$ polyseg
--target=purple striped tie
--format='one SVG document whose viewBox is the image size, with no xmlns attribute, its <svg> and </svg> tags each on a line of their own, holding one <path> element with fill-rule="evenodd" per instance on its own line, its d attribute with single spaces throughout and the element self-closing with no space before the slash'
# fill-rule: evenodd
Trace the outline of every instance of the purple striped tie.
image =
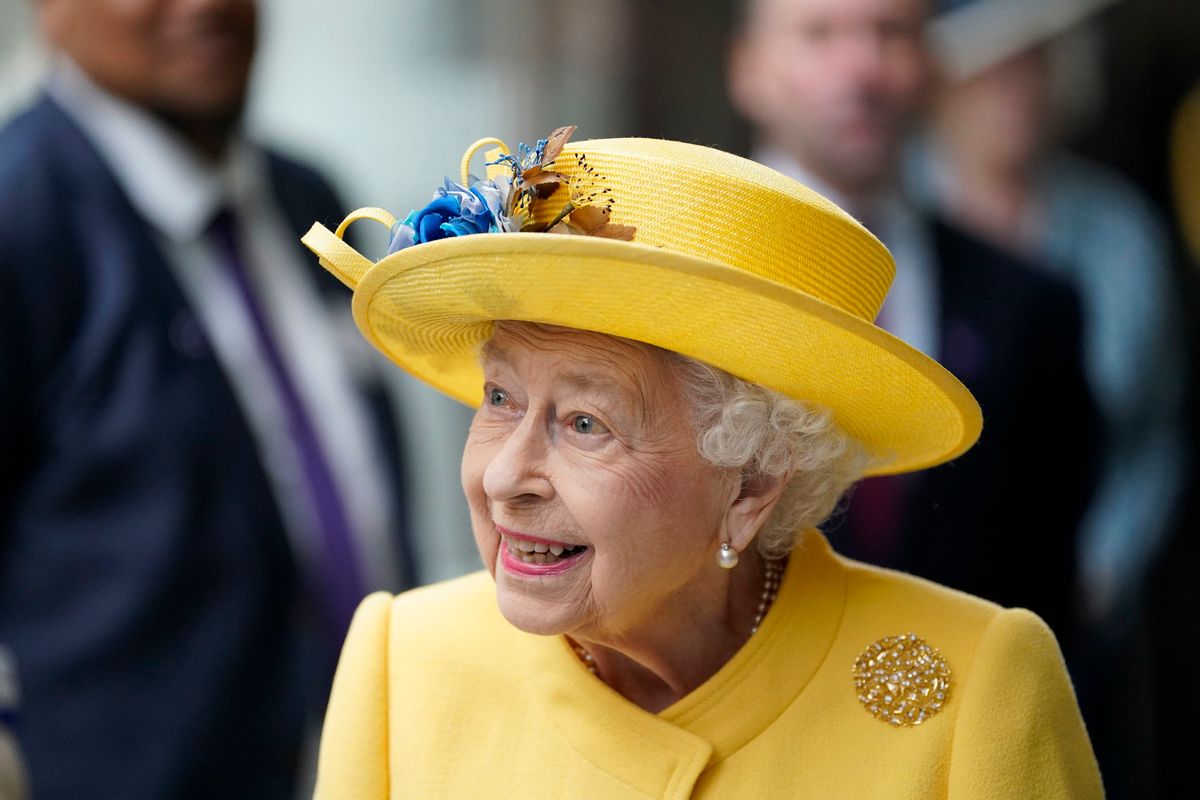
<svg viewBox="0 0 1200 800">
<path fill-rule="evenodd" d="M 323 585 L 330 632 L 340 644 L 362 594 L 362 582 L 355 556 L 348 517 L 328 462 L 323 452 L 312 421 L 286 365 L 283 355 L 272 334 L 265 311 L 258 298 L 241 254 L 234 215 L 226 208 L 218 213 L 210 227 L 255 332 L 258 345 L 283 407 L 310 501 L 310 510 L 322 539 L 322 573 L 319 577 Z"/>
</svg>

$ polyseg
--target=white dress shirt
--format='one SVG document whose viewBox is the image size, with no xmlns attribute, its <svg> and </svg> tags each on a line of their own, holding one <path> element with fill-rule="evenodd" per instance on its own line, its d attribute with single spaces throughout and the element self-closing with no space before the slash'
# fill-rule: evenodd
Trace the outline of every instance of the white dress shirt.
<svg viewBox="0 0 1200 800">
<path fill-rule="evenodd" d="M 227 208 L 234 214 L 243 261 L 297 391 L 308 412 L 347 513 L 365 589 L 397 588 L 392 525 L 394 504 L 385 480 L 383 444 L 373 430 L 364 400 L 354 388 L 359 370 L 372 368 L 365 345 L 356 353 L 347 353 L 347 346 L 361 341 L 343 334 L 348 321 L 335 319 L 303 272 L 313 266 L 302 262 L 296 239 L 273 198 L 264 154 L 243 139 L 236 139 L 221 162 L 206 161 L 165 125 L 142 110 L 100 89 L 74 63 L 60 58 L 49 79 L 47 91 L 84 131 L 114 174 L 136 211 L 145 219 L 205 333 L 247 419 L 299 562 L 316 574 L 323 554 L 321 537 L 283 405 L 236 284 L 207 231 L 218 210 Z"/>
</svg>

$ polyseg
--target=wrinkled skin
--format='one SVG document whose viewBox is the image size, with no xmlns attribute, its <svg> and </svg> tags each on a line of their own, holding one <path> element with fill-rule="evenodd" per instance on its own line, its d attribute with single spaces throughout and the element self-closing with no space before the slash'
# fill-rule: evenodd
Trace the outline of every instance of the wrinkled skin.
<svg viewBox="0 0 1200 800">
<path fill-rule="evenodd" d="M 662 707 L 702 682 L 745 642 L 761 586 L 760 565 L 749 544 L 778 499 L 778 486 L 744 490 L 738 475 L 711 465 L 697 453 L 694 431 L 666 353 L 646 345 L 596 333 L 522 323 L 502 323 L 485 352 L 483 401 L 474 419 L 463 457 L 462 478 L 482 559 L 495 576 L 500 610 L 515 627 L 543 635 L 566 634 L 590 648 L 606 681 L 646 707 Z M 589 549 L 562 574 L 529 576 L 510 570 L 500 556 L 504 530 Z M 743 553 L 743 564 L 731 572 L 718 568 L 714 554 L 725 539 Z"/>
</svg>

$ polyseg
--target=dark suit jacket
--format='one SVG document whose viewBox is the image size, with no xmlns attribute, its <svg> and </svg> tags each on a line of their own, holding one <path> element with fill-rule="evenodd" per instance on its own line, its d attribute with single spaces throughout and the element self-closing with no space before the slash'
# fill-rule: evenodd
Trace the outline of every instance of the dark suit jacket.
<svg viewBox="0 0 1200 800">
<path fill-rule="evenodd" d="M 1044 618 L 1063 639 L 1071 636 L 1076 583 L 1076 545 L 1079 523 L 1091 492 L 1097 421 L 1084 375 L 1081 350 L 1081 311 L 1071 288 L 940 221 L 931 222 L 940 289 L 940 361 L 972 391 L 982 407 L 984 426 L 978 445 L 950 464 L 902 478 L 903 510 L 887 553 L 872 558 L 863 546 L 851 498 L 846 518 L 831 520 L 832 536 L 842 552 L 910 572 L 1006 605 L 1030 608 Z"/>
<path fill-rule="evenodd" d="M 306 627 L 298 574 L 270 487 L 233 392 L 148 229 L 88 140 L 53 101 L 44 98 L 0 133 L 0 566 L 0 638 L 17 656 L 24 699 L 17 731 L 29 763 L 36 798 L 291 798 L 304 725 L 323 707 L 335 651 Z M 316 219 L 335 225 L 342 216 L 332 191 L 314 172 L 272 155 L 269 169 L 276 198 L 298 236 Z"/>
</svg>

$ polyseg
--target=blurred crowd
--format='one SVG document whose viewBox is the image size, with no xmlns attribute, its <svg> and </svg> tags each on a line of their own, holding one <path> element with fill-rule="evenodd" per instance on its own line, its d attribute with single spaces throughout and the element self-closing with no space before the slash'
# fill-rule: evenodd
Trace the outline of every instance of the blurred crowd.
<svg viewBox="0 0 1200 800">
<path fill-rule="evenodd" d="M 246 131 L 254 58 L 265 24 L 253 0 L 38 0 L 28 5 L 41 54 L 36 78 L 0 133 L 0 798 L 302 797 L 340 643 L 359 597 L 475 568 L 460 513 L 433 503 L 439 522 L 413 514 L 431 482 L 456 494 L 457 432 L 428 441 L 433 417 L 452 430 L 465 418 L 412 400 L 353 332 L 348 293 L 298 243 L 314 220 L 335 228 L 347 209 L 326 176 Z M 606 133 L 676 137 L 739 151 L 813 187 L 859 218 L 894 254 L 898 271 L 878 324 L 944 363 L 979 398 L 985 421 L 981 443 L 957 461 L 919 475 L 864 480 L 826 526 L 838 551 L 1040 614 L 1058 634 L 1111 798 L 1182 795 L 1200 702 L 1176 677 L 1198 647 L 1196 401 L 1197 280 L 1200 268 L 1200 8 L 1171 0 L 666 0 L 653 4 L 572 2 L 531 24 L 546 47 L 519 50 L 546 70 L 574 56 L 548 43 L 592 39 L 587 62 L 613 65 L 603 82 L 625 105 Z M 477 114 L 470 130 L 420 129 L 421 137 L 469 141 L 498 132 Z M 377 168 L 439 182 L 428 158 L 401 165 L 381 152 Z M 567 122 L 573 106 L 550 99 L 527 135 Z M 586 85 L 567 88 L 586 105 Z"/>
</svg>

